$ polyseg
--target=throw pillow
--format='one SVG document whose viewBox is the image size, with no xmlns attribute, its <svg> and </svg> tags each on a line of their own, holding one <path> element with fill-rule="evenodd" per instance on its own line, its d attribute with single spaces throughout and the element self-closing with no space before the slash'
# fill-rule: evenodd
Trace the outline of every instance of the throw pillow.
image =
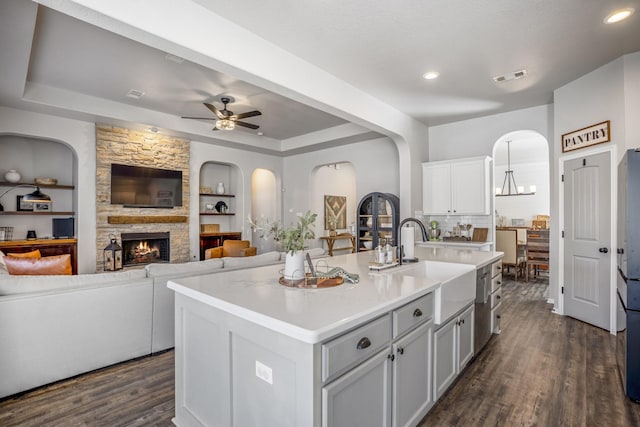
<svg viewBox="0 0 640 427">
<path fill-rule="evenodd" d="M 12 275 L 72 275 L 71 263 L 69 254 L 37 258 L 19 258 L 8 256 L 4 258 L 8 272 Z"/>
<path fill-rule="evenodd" d="M 37 249 L 35 250 L 30 252 L 20 253 L 7 253 L 8 258 L 9 257 L 20 258 L 33 258 L 37 259 L 41 258 L 41 254 L 39 250 Z"/>
</svg>

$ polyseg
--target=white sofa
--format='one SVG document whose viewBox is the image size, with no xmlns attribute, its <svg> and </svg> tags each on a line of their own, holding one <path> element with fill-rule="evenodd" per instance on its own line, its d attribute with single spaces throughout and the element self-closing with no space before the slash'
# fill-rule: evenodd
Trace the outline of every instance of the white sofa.
<svg viewBox="0 0 640 427">
<path fill-rule="evenodd" d="M 166 285 L 168 280 L 211 273 L 283 263 L 284 255 L 278 252 L 270 252 L 252 257 L 242 258 L 225 258 L 179 264 L 150 264 L 146 268 L 121 272 L 70 276 L 20 276 L 0 275 L 0 398 L 106 366 L 174 347 L 174 294 Z M 325 256 L 325 250 L 313 249 L 308 252 L 314 258 Z"/>
</svg>

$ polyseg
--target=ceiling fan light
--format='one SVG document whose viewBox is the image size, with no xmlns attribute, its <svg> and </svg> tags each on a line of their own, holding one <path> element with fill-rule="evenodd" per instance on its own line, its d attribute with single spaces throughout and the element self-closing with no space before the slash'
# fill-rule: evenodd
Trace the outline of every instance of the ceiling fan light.
<svg viewBox="0 0 640 427">
<path fill-rule="evenodd" d="M 220 130 L 233 130 L 235 127 L 235 122 L 231 120 L 227 119 L 221 119 L 216 121 L 216 128 Z"/>
</svg>

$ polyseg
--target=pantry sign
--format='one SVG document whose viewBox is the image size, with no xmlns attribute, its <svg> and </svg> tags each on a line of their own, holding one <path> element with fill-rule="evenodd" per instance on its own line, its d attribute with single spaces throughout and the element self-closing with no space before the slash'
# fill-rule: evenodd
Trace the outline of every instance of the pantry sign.
<svg viewBox="0 0 640 427">
<path fill-rule="evenodd" d="M 562 135 L 562 151 L 567 152 L 610 141 L 610 121 L 606 121 L 585 128 Z"/>
</svg>

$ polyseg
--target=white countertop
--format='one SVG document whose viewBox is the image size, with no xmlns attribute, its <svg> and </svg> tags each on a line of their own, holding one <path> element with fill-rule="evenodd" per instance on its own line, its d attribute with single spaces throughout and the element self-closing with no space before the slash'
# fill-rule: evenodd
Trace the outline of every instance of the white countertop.
<svg viewBox="0 0 640 427">
<path fill-rule="evenodd" d="M 323 341 L 403 305 L 439 287 L 440 281 L 386 272 L 373 272 L 368 269 L 371 252 L 363 252 L 336 256 L 314 261 L 320 265 L 325 261 L 332 267 L 339 266 L 351 273 L 360 274 L 360 283 L 352 284 L 347 282 L 339 286 L 321 289 L 308 289 L 288 288 L 277 283 L 283 265 L 279 265 L 224 272 L 169 281 L 168 287 L 176 292 L 307 343 L 315 343 Z M 417 248 L 415 252 L 420 261 L 426 259 L 482 266 L 498 258 L 503 254 L 468 250 L 459 250 L 447 248 Z"/>
</svg>

